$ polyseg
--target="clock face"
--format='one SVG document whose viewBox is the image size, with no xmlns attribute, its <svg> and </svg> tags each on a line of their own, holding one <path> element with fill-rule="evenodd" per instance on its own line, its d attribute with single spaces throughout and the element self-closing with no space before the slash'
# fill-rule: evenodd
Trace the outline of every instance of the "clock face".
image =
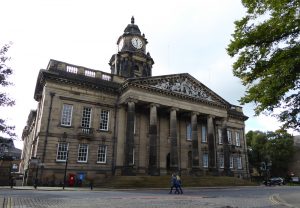
<svg viewBox="0 0 300 208">
<path fill-rule="evenodd" d="M 143 45 L 143 43 L 141 39 L 137 37 L 133 37 L 131 41 L 132 45 L 137 49 L 141 49 Z"/>
<path fill-rule="evenodd" d="M 124 43 L 124 39 L 122 38 L 119 43 L 118 48 L 118 49 L 120 52 L 123 47 Z"/>
</svg>

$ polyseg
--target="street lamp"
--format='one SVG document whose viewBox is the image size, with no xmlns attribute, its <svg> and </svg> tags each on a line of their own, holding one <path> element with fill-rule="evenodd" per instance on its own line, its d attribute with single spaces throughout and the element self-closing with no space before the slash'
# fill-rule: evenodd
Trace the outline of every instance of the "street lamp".
<svg viewBox="0 0 300 208">
<path fill-rule="evenodd" d="M 65 164 L 64 175 L 63 188 L 64 189 L 65 189 L 66 179 L 67 168 L 68 162 L 68 156 L 69 152 L 67 148 L 67 152 Z"/>
</svg>

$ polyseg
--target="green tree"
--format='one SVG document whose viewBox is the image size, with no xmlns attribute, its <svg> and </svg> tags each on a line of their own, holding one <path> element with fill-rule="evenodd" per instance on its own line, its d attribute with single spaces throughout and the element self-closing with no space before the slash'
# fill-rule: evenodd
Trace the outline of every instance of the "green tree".
<svg viewBox="0 0 300 208">
<path fill-rule="evenodd" d="M 255 169 L 260 170 L 261 164 L 263 162 L 268 162 L 272 161 L 271 171 L 273 175 L 278 175 L 285 176 L 287 172 L 288 168 L 288 163 L 293 155 L 294 153 L 293 136 L 289 134 L 283 130 L 278 130 L 274 132 L 266 132 L 266 133 L 259 131 L 250 131 L 246 133 L 246 138 L 248 149 L 249 162 L 251 166 L 257 168 Z"/>
<path fill-rule="evenodd" d="M 245 94 L 240 100 L 241 104 L 254 102 L 256 106 L 254 110 L 256 115 L 263 113 L 274 114 L 283 124 L 283 128 L 292 128 L 300 132 L 300 96 L 299 92 L 300 84 L 300 6 L 300 0 L 242 0 L 242 3 L 247 10 L 246 15 L 240 20 L 235 22 L 235 29 L 232 40 L 228 46 L 227 51 L 230 56 L 237 58 L 233 66 L 233 74 L 240 79 L 247 89 Z M 274 109 L 280 109 L 279 113 L 274 113 Z"/>
<path fill-rule="evenodd" d="M 294 153 L 294 147 L 293 136 L 282 130 L 278 130 L 275 132 L 268 132 L 267 135 L 269 141 L 268 142 L 266 147 L 267 153 L 270 157 L 270 160 L 272 160 L 272 173 L 275 175 L 280 175 L 285 176 L 288 170 L 288 164 Z"/>
<path fill-rule="evenodd" d="M 248 131 L 246 135 L 246 139 L 248 150 L 248 156 L 250 165 L 260 171 L 261 163 L 262 162 L 266 161 L 267 156 L 266 145 L 268 141 L 266 133 L 264 133 L 260 131 Z"/>
<path fill-rule="evenodd" d="M 5 44 L 0 50 L 0 84 L 2 87 L 6 87 L 10 85 L 12 85 L 12 83 L 8 81 L 8 77 L 13 73 L 13 70 L 8 66 L 7 66 L 6 62 L 10 60 L 10 57 L 6 56 L 6 54 L 11 45 L 12 44 Z M 0 133 L 5 134 L 3 135 L 8 135 L 13 138 L 16 136 L 14 132 L 14 126 L 7 125 L 6 121 L 4 118 L 0 118 Z M 0 92 L 0 107 L 12 106 L 16 103 L 12 99 L 8 97 L 7 93 L 3 92 Z"/>
</svg>

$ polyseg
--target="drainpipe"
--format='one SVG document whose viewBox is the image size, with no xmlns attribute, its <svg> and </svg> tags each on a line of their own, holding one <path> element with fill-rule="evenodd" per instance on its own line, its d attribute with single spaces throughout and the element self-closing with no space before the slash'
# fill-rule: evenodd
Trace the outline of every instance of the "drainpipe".
<svg viewBox="0 0 300 208">
<path fill-rule="evenodd" d="M 50 92 L 51 99 L 50 101 L 49 112 L 47 121 L 47 125 L 45 139 L 43 151 L 41 163 L 43 164 L 45 159 L 46 151 L 47 142 L 48 142 L 49 129 L 51 117 L 52 107 L 53 102 L 53 98 L 55 95 L 55 93 L 54 92 Z M 42 165 L 41 169 L 41 173 L 40 178 L 42 178 L 43 171 L 44 167 Z"/>
</svg>

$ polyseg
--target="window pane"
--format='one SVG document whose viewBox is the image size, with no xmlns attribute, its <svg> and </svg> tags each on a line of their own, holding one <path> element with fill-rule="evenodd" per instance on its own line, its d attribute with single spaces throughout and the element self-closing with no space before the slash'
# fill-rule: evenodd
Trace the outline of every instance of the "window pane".
<svg viewBox="0 0 300 208">
<path fill-rule="evenodd" d="M 207 137 L 206 130 L 206 126 L 202 125 L 202 142 L 207 142 L 207 138 L 206 135 Z"/>
<path fill-rule="evenodd" d="M 236 146 L 240 146 L 240 133 L 238 132 L 236 132 Z"/>
<path fill-rule="evenodd" d="M 218 129 L 218 138 L 219 144 L 222 144 L 223 142 L 222 133 L 222 129 Z"/>
<path fill-rule="evenodd" d="M 203 154 L 203 167 L 208 167 L 208 154 L 204 153 L 206 154 Z"/>
<path fill-rule="evenodd" d="M 186 127 L 186 136 L 187 140 L 192 140 L 192 132 L 191 123 L 188 123 Z"/>
<path fill-rule="evenodd" d="M 221 154 L 219 160 L 219 162 L 220 168 L 224 168 L 224 156 L 225 155 Z"/>
<path fill-rule="evenodd" d="M 88 145 L 86 144 L 79 144 L 78 153 L 78 157 L 77 161 L 80 162 L 87 162 L 88 152 Z"/>
<path fill-rule="evenodd" d="M 238 169 L 242 169 L 242 159 L 240 155 L 238 158 L 237 156 L 237 167 Z"/>
<path fill-rule="evenodd" d="M 107 146 L 105 145 L 99 145 L 98 151 L 97 162 L 100 163 L 106 163 L 106 158 Z"/>
<path fill-rule="evenodd" d="M 232 135 L 230 130 L 227 130 L 227 132 L 228 144 L 232 144 Z"/>
<path fill-rule="evenodd" d="M 82 116 L 81 127 L 86 128 L 90 128 L 91 114 L 91 108 L 87 107 L 84 107 Z"/>
<path fill-rule="evenodd" d="M 66 161 L 67 157 L 68 145 L 68 143 L 58 143 L 57 148 L 57 152 L 56 161 Z"/>
<path fill-rule="evenodd" d="M 230 156 L 230 168 L 233 168 L 234 166 L 233 158 L 234 157 Z"/>
<path fill-rule="evenodd" d="M 61 118 L 61 125 L 66 126 L 71 126 L 72 114 L 73 107 L 72 105 L 64 104 L 63 106 Z"/>
<path fill-rule="evenodd" d="M 104 130 L 106 131 L 108 130 L 109 116 L 109 111 L 103 110 L 102 109 L 100 116 L 100 130 Z"/>
</svg>

